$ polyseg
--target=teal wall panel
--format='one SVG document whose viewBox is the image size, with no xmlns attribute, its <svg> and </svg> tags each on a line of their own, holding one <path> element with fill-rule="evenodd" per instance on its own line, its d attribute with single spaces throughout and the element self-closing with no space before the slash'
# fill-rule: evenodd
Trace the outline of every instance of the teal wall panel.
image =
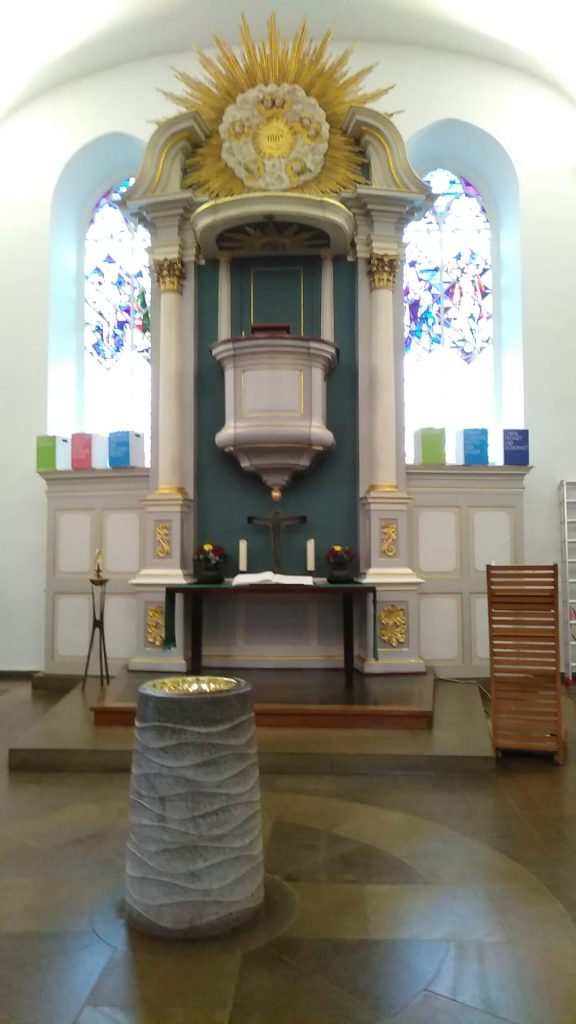
<svg viewBox="0 0 576 1024">
<path fill-rule="evenodd" d="M 317 574 L 324 574 L 323 553 L 333 543 L 357 545 L 357 368 L 355 331 L 356 317 L 356 265 L 343 258 L 334 260 L 335 329 L 340 361 L 327 380 L 327 424 L 336 437 L 336 446 L 330 454 L 318 457 L 309 473 L 294 476 L 278 506 L 272 501 L 268 490 L 259 477 L 242 470 L 233 456 L 224 453 L 214 444 L 214 436 L 224 423 L 224 399 L 223 374 L 209 351 L 217 336 L 217 301 L 218 267 L 216 262 L 197 267 L 198 324 L 197 439 L 197 543 L 207 541 L 222 544 L 231 555 L 226 565 L 227 574 L 236 573 L 238 540 L 242 537 L 248 539 L 249 571 L 256 572 L 272 568 L 270 535 L 268 529 L 247 525 L 247 515 L 269 515 L 277 506 L 284 514 L 305 514 L 308 518 L 308 523 L 286 529 L 282 543 L 282 571 L 305 573 L 305 540 L 310 537 L 316 538 Z M 302 262 L 305 269 L 305 333 L 319 334 L 320 308 L 320 259 L 312 257 Z M 240 274 L 232 273 L 233 334 L 250 328 L 242 326 L 242 290 L 246 285 L 249 261 L 236 261 L 245 264 Z M 297 261 L 285 261 L 294 267 Z"/>
<path fill-rule="evenodd" d="M 292 334 L 320 335 L 320 308 L 321 262 L 319 257 L 293 257 L 266 257 L 233 261 L 231 269 L 232 305 L 232 334 L 237 335 L 250 333 L 252 323 L 288 323 Z"/>
</svg>

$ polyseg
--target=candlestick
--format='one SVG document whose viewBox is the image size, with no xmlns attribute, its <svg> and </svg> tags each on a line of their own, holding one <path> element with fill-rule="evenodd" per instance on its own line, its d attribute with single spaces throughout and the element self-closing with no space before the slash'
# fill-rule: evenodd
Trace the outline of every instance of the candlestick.
<svg viewBox="0 0 576 1024">
<path fill-rule="evenodd" d="M 238 560 L 238 566 L 239 572 L 243 572 L 247 571 L 248 547 L 246 539 L 239 539 Z"/>
<path fill-rule="evenodd" d="M 306 543 L 306 567 L 307 571 L 312 572 L 315 570 L 315 543 L 314 539 L 308 539 Z"/>
<path fill-rule="evenodd" d="M 96 550 L 95 558 L 94 575 L 98 578 L 102 577 L 103 565 L 103 556 L 101 548 Z"/>
</svg>

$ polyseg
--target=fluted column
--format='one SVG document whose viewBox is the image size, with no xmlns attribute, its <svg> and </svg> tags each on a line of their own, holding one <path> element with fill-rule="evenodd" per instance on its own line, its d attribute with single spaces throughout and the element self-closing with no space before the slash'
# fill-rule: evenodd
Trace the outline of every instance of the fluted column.
<svg viewBox="0 0 576 1024">
<path fill-rule="evenodd" d="M 232 332 L 231 327 L 231 284 L 230 261 L 229 257 L 225 256 L 220 258 L 219 263 L 218 296 L 218 340 L 224 340 L 229 338 Z"/>
<path fill-rule="evenodd" d="M 158 425 L 158 476 L 157 493 L 164 494 L 183 493 L 182 438 L 183 383 L 182 362 L 182 288 L 185 275 L 184 263 L 180 257 L 154 260 L 154 269 L 160 292 L 159 394 Z"/>
<path fill-rule="evenodd" d="M 322 260 L 321 303 L 321 337 L 325 340 L 330 341 L 334 341 L 334 295 L 333 272 L 333 261 L 331 256 L 324 256 Z"/>
<path fill-rule="evenodd" d="M 370 481 L 369 492 L 392 490 L 397 488 L 397 461 L 395 363 L 393 289 L 400 262 L 400 256 L 388 254 L 372 253 L 369 258 L 368 271 L 371 291 L 370 302 Z"/>
</svg>

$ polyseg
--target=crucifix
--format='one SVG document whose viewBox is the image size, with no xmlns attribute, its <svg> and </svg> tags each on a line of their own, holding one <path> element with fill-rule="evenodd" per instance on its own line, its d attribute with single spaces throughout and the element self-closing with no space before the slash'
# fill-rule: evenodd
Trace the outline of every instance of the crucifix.
<svg viewBox="0 0 576 1024">
<path fill-rule="evenodd" d="M 305 515 L 295 516 L 282 516 L 279 510 L 274 510 L 270 516 L 250 516 L 246 518 L 249 524 L 265 526 L 270 529 L 272 541 L 273 567 L 273 572 L 280 573 L 280 542 L 282 530 L 289 526 L 301 524 L 307 522 L 307 518 Z"/>
</svg>

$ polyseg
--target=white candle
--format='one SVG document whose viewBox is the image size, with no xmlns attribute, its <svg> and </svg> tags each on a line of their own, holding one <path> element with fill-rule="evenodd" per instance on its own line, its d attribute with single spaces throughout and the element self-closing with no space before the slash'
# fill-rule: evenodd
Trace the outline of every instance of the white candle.
<svg viewBox="0 0 576 1024">
<path fill-rule="evenodd" d="M 308 539 L 306 543 L 306 567 L 307 571 L 312 572 L 315 570 L 315 543 L 314 539 Z"/>
<path fill-rule="evenodd" d="M 243 539 L 239 539 L 238 558 L 238 568 L 241 573 L 247 571 L 247 565 L 248 551 L 247 540 Z"/>
</svg>

